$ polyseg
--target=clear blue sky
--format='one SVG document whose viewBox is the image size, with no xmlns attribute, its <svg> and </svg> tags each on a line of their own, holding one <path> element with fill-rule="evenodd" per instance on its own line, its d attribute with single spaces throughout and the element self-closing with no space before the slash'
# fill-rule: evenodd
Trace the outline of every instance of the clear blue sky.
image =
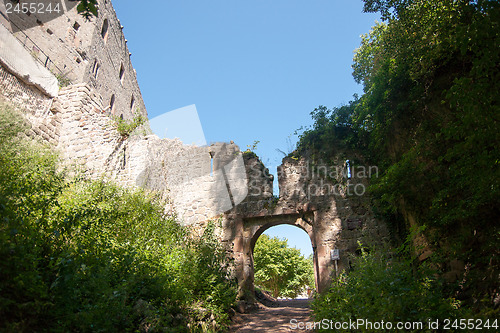
<svg viewBox="0 0 500 333">
<path fill-rule="evenodd" d="M 362 12 L 363 1 L 359 0 L 179 0 L 119 1 L 112 3 L 124 28 L 133 62 L 150 119 L 169 111 L 195 104 L 207 142 L 228 141 L 232 140 L 244 150 L 255 141 L 260 141 L 256 152 L 273 174 L 284 156 L 275 149 L 290 152 L 297 139 L 291 135 L 299 128 L 312 123 L 309 113 L 320 104 L 331 107 L 347 103 L 354 94 L 363 91 L 354 81 L 351 75 L 353 52 L 360 44 L 360 35 L 368 32 L 379 16 Z M 288 238 L 291 245 L 301 249 L 307 256 L 312 250 L 306 234 L 297 227 L 272 227 L 267 234 Z"/>
</svg>

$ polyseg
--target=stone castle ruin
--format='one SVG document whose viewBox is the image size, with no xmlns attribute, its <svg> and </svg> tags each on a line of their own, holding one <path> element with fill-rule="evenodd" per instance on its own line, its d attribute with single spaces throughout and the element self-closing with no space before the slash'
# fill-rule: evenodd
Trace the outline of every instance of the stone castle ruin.
<svg viewBox="0 0 500 333">
<path fill-rule="evenodd" d="M 79 1 L 38 1 L 47 5 L 52 4 L 50 12 L 44 7 L 35 8 L 35 11 L 17 12 L 14 5 L 19 1 L 0 0 L 0 22 L 3 30 L 8 30 L 37 63 L 46 69 L 56 77 L 61 85 L 69 85 L 85 83 L 96 93 L 96 102 L 102 106 L 101 112 L 129 119 L 136 113 L 146 116 L 146 110 L 131 60 L 131 54 L 128 49 L 127 42 L 122 31 L 123 27 L 118 19 L 110 1 L 99 1 L 99 15 L 88 21 L 77 12 L 76 7 Z M 40 88 L 48 86 L 49 82 L 39 80 L 28 82 Z M 56 4 L 60 4 L 58 12 L 54 11 Z"/>
<path fill-rule="evenodd" d="M 169 200 L 166 208 L 176 213 L 182 224 L 202 229 L 209 219 L 220 218 L 219 237 L 234 260 L 234 273 L 239 281 L 241 299 L 253 301 L 253 248 L 259 236 L 270 227 L 282 224 L 294 225 L 305 231 L 311 240 L 315 267 L 316 287 L 320 291 L 327 287 L 332 275 L 349 268 L 349 253 L 355 254 L 359 242 L 368 245 L 384 243 L 389 238 L 386 226 L 376 219 L 370 208 L 370 198 L 363 192 L 372 170 L 366 166 L 363 173 L 356 172 L 347 159 L 350 153 L 339 151 L 332 165 L 316 164 L 307 159 L 285 158 L 278 170 L 279 196 L 273 196 L 273 179 L 261 161 L 252 153 L 240 151 L 234 143 L 220 143 L 202 147 L 187 145 L 178 140 L 160 139 L 145 128 L 137 135 L 122 135 L 117 130 L 112 116 L 128 120 L 138 114 L 147 115 L 122 29 L 110 1 L 99 0 L 99 17 L 87 21 L 77 13 L 74 1 L 62 1 L 66 8 L 63 14 L 49 19 L 33 14 L 8 15 L 6 5 L 10 0 L 0 1 L 0 97 L 21 110 L 31 125 L 30 135 L 47 141 L 59 151 L 64 161 L 80 166 L 89 178 L 103 177 L 128 187 L 140 187 L 157 192 Z"/>
</svg>

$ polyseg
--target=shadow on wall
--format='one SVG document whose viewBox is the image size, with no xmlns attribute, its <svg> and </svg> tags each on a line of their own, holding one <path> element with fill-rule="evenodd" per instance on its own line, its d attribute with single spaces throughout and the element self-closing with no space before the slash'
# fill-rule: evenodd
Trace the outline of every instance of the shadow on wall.
<svg viewBox="0 0 500 333">
<path fill-rule="evenodd" d="M 159 139 L 156 143 L 149 148 L 152 156 L 148 158 L 148 164 L 136 179 L 136 185 L 162 193 L 167 191 L 175 206 L 181 220 L 184 225 L 201 222 L 219 215 L 234 208 L 246 198 L 248 193 L 247 176 L 244 160 L 238 146 L 233 143 L 217 143 L 210 146 L 201 147 L 185 145 L 179 140 Z"/>
</svg>

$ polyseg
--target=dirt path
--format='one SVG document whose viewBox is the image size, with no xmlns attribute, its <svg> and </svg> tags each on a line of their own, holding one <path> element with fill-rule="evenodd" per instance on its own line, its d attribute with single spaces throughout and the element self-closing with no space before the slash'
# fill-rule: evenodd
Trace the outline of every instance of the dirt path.
<svg viewBox="0 0 500 333">
<path fill-rule="evenodd" d="M 294 319 L 298 322 L 305 322 L 310 321 L 309 299 L 295 299 L 293 300 L 283 300 L 279 301 L 279 307 L 269 307 L 261 306 L 257 311 L 250 313 L 237 315 L 233 320 L 233 324 L 230 329 L 229 333 L 263 332 L 281 333 L 282 332 L 304 332 L 307 330 L 292 329 L 291 320 Z"/>
</svg>

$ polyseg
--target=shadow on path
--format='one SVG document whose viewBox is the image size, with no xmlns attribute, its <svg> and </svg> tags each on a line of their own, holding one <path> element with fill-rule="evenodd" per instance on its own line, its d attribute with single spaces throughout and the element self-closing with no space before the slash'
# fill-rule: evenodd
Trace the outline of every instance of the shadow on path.
<svg viewBox="0 0 500 333">
<path fill-rule="evenodd" d="M 259 309 L 254 312 L 246 314 L 239 314 L 234 317 L 232 326 L 228 332 L 232 333 L 261 332 L 305 332 L 306 330 L 291 329 L 291 320 L 294 319 L 297 323 L 310 321 L 309 299 L 295 299 L 291 300 L 279 300 L 279 307 L 266 307 L 261 305 Z"/>
</svg>

